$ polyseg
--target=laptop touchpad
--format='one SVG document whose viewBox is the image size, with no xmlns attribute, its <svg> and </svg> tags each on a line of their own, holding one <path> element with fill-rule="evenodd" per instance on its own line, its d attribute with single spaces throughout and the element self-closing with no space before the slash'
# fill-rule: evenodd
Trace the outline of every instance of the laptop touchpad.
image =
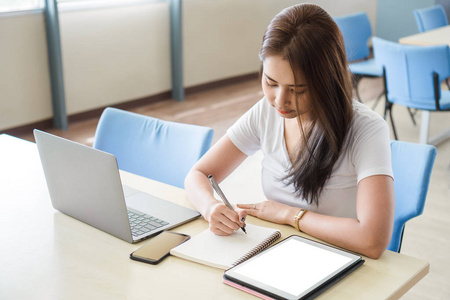
<svg viewBox="0 0 450 300">
<path fill-rule="evenodd" d="M 155 215 L 159 212 L 173 206 L 171 202 L 163 200 L 149 194 L 142 193 L 138 193 L 126 198 L 126 202 L 127 206 L 140 211 L 151 215 Z"/>
</svg>

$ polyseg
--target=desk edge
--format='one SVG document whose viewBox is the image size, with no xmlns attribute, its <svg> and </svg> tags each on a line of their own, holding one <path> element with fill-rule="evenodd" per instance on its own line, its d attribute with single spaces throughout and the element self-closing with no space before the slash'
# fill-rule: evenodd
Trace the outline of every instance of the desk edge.
<svg viewBox="0 0 450 300">
<path fill-rule="evenodd" d="M 411 280 L 407 282 L 403 285 L 398 288 L 395 292 L 390 295 L 387 299 L 398 299 L 405 294 L 423 278 L 429 273 L 430 268 L 430 264 L 428 262 L 424 267 L 415 274 Z"/>
</svg>

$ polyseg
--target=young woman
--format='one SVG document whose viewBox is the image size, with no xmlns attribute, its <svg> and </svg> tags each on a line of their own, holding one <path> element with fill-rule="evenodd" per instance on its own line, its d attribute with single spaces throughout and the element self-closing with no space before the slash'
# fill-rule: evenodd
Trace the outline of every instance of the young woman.
<svg viewBox="0 0 450 300">
<path fill-rule="evenodd" d="M 228 235 L 243 226 L 245 217 L 249 215 L 280 224 L 288 224 L 314 237 L 373 258 L 378 258 L 389 244 L 392 230 L 394 213 L 394 194 L 390 155 L 390 142 L 388 126 L 381 117 L 362 104 L 352 100 L 352 86 L 347 64 L 342 35 L 330 15 L 317 5 L 301 4 L 284 9 L 271 22 L 264 35 L 260 52 L 262 89 L 265 97 L 239 119 L 215 145 L 200 159 L 187 176 L 185 184 L 189 199 L 209 223 L 210 230 L 218 235 Z M 225 178 L 249 156 L 261 149 L 264 155 L 262 163 L 262 187 L 267 200 L 251 204 L 238 204 L 236 210 L 232 211 L 216 199 L 207 176 L 213 174 L 218 183 Z"/>
</svg>

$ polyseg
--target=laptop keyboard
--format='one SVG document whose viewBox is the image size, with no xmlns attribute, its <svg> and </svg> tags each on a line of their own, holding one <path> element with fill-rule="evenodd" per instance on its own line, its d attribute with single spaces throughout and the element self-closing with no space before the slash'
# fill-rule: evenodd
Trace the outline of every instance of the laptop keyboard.
<svg viewBox="0 0 450 300">
<path fill-rule="evenodd" d="M 134 211 L 128 210 L 128 216 L 130 223 L 133 238 L 152 231 L 161 227 L 170 224 L 162 220 L 143 213 L 141 213 Z"/>
</svg>

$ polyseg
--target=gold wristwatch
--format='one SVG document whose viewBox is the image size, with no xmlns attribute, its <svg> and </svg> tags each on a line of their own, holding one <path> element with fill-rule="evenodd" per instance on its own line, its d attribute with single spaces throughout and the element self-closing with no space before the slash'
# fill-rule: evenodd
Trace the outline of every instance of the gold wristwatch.
<svg viewBox="0 0 450 300">
<path fill-rule="evenodd" d="M 300 219 L 303 217 L 308 210 L 301 208 L 303 209 L 300 209 L 298 213 L 295 215 L 294 220 L 295 229 L 299 231 L 300 231 L 299 224 Z"/>
</svg>

